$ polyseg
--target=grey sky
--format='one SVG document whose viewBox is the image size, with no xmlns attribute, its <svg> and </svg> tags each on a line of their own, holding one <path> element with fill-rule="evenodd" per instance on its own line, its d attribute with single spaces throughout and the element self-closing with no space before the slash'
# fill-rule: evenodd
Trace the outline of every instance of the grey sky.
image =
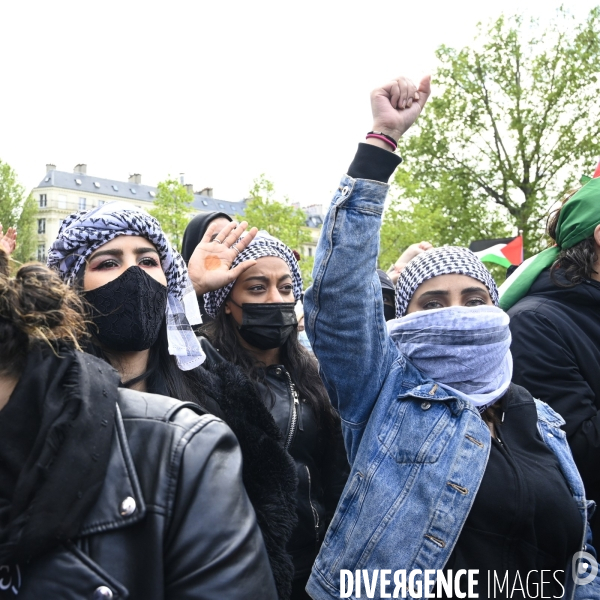
<svg viewBox="0 0 600 600">
<path fill-rule="evenodd" d="M 315 1 L 292 2 L 262 0 L 219 2 L 89 1 L 8 0 L 0 4 L 0 49 L 3 91 L 0 97 L 0 159 L 11 164 L 28 190 L 43 178 L 45 163 L 54 162 L 60 170 L 71 170 L 78 162 L 88 163 L 88 174 L 124 180 L 132 172 L 140 172 L 144 183 L 154 185 L 171 174 L 183 172 L 196 189 L 212 186 L 216 196 L 232 201 L 244 197 L 254 178 L 263 172 L 274 181 L 278 194 L 306 204 L 327 202 L 370 124 L 369 95 L 371 88 L 402 72 L 416 79 L 435 68 L 434 49 L 443 44 L 459 47 L 471 44 L 477 22 L 526 9 L 527 14 L 545 16 L 561 3 L 553 0 L 485 2 L 427 0 Z M 570 0 L 568 9 L 582 18 L 597 2 L 585 0 Z"/>
</svg>

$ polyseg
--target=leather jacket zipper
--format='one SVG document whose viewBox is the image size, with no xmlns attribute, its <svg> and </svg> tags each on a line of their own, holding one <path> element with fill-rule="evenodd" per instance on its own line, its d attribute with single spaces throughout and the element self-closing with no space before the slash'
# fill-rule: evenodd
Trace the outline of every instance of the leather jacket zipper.
<svg viewBox="0 0 600 600">
<path fill-rule="evenodd" d="M 298 409 L 299 401 L 298 394 L 294 385 L 288 372 L 286 370 L 286 373 L 291 394 L 293 399 L 292 412 L 292 416 L 289 429 L 284 448 L 287 450 L 290 446 L 294 436 L 298 419 Z"/>
<path fill-rule="evenodd" d="M 310 471 L 307 465 L 305 465 L 306 470 L 308 475 L 309 493 L 309 502 L 312 510 L 314 522 L 316 539 L 315 547 L 317 551 L 318 549 L 320 538 L 320 528 L 318 511 L 315 507 L 312 502 L 311 492 L 312 488 L 312 483 Z"/>
</svg>

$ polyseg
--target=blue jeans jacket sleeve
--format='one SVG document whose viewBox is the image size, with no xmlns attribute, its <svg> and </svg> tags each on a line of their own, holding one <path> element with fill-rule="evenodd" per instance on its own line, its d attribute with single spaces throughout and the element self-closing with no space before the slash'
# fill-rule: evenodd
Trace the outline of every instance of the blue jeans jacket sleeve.
<svg viewBox="0 0 600 600">
<path fill-rule="evenodd" d="M 333 405 L 340 413 L 346 448 L 351 463 L 376 400 L 392 364 L 398 353 L 388 335 L 384 317 L 381 287 L 375 270 L 379 246 L 379 232 L 384 203 L 389 185 L 375 181 L 356 179 L 346 176 L 342 180 L 326 216 L 316 252 L 312 286 L 307 290 L 304 301 L 306 330 L 321 369 L 321 374 Z"/>
</svg>

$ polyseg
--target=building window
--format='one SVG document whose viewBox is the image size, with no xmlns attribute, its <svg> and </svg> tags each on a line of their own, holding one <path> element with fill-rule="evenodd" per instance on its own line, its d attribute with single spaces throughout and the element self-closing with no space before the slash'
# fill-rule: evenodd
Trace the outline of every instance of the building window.
<svg viewBox="0 0 600 600">
<path fill-rule="evenodd" d="M 86 198 L 84 197 L 79 197 L 79 210 L 86 210 Z"/>
<path fill-rule="evenodd" d="M 99 207 L 105 204 L 105 201 L 101 200 L 98 200 L 98 205 Z"/>
<path fill-rule="evenodd" d="M 312 257 L 312 247 L 308 247 L 308 257 Z"/>
<path fill-rule="evenodd" d="M 67 198 L 65 194 L 58 194 L 58 208 L 61 209 L 66 209 L 67 199 Z"/>
<path fill-rule="evenodd" d="M 38 245 L 37 256 L 37 260 L 40 262 L 45 262 L 46 260 L 45 247 L 43 244 L 39 244 L 41 245 Z"/>
<path fill-rule="evenodd" d="M 46 219 L 44 218 L 40 219 L 38 219 L 38 234 L 44 234 L 46 230 Z"/>
<path fill-rule="evenodd" d="M 47 205 L 47 195 L 45 194 L 40 194 L 39 199 L 39 207 L 41 208 L 45 208 Z"/>
</svg>

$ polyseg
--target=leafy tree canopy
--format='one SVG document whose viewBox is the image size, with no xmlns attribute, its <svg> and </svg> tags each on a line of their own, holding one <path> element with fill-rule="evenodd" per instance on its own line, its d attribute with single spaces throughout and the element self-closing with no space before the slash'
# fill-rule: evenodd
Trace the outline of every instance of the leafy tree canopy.
<svg viewBox="0 0 600 600">
<path fill-rule="evenodd" d="M 0 222 L 3 226 L 5 233 L 10 226 L 17 229 L 17 246 L 11 258 L 21 263 L 34 259 L 37 247 L 37 237 L 36 222 L 37 204 L 33 196 L 25 194 L 25 189 L 18 183 L 16 175 L 12 168 L 6 163 L 0 161 Z"/>
<path fill-rule="evenodd" d="M 172 245 L 177 251 L 181 251 L 181 247 L 184 231 L 190 219 L 191 205 L 194 195 L 187 191 L 183 185 L 176 180 L 170 178 L 158 184 L 156 196 L 153 209 L 148 212 L 157 219 Z"/>
<path fill-rule="evenodd" d="M 301 269 L 305 288 L 311 283 L 312 279 L 311 275 L 314 258 L 304 255 L 304 244 L 311 242 L 311 235 L 309 230 L 306 226 L 306 216 L 303 210 L 292 206 L 287 198 L 282 201 L 274 200 L 275 193 L 274 184 L 263 175 L 255 180 L 249 194 L 249 199 L 246 205 L 244 216 L 237 216 L 238 220 L 247 220 L 249 225 L 268 232 L 279 239 L 291 248 L 299 252 L 302 258 L 299 264 Z"/>
<path fill-rule="evenodd" d="M 441 65 L 433 79 L 433 95 L 417 123 L 400 145 L 405 162 L 394 178 L 399 192 L 384 216 L 380 262 L 383 267 L 389 266 L 406 246 L 424 239 L 436 244 L 467 244 L 476 239 L 503 237 L 523 231 L 526 256 L 543 247 L 542 234 L 547 213 L 566 190 L 577 185 L 581 174 L 591 174 L 600 154 L 600 114 L 598 68 L 600 61 L 600 11 L 599 7 L 593 9 L 582 23 L 578 23 L 563 9 L 559 10 L 551 25 L 542 30 L 538 22 L 503 16 L 486 28 L 481 26 L 473 46 L 457 50 L 442 45 L 436 53 Z"/>
</svg>

